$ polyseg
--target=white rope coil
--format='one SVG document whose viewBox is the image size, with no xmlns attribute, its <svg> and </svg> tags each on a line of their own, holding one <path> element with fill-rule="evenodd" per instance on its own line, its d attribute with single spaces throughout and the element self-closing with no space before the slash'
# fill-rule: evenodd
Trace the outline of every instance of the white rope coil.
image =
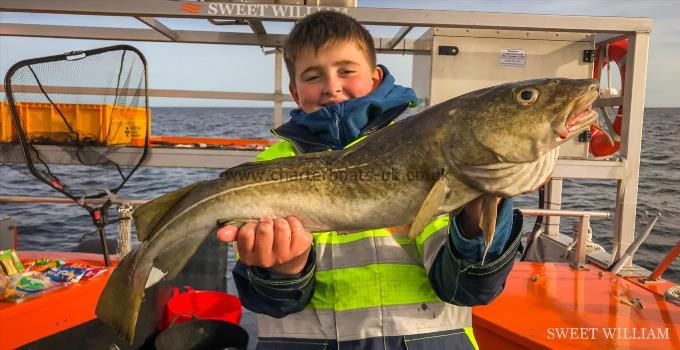
<svg viewBox="0 0 680 350">
<path fill-rule="evenodd" d="M 593 232 L 592 231 L 592 227 L 588 226 L 586 234 L 586 254 L 590 254 L 596 252 L 606 252 L 605 248 L 598 244 L 592 241 Z M 572 250 L 577 244 L 577 238 L 576 240 L 578 229 L 578 224 L 576 224 L 574 228 L 574 239 L 572 243 L 568 246 L 562 256 L 563 258 L 567 256 L 568 252 Z"/>
<path fill-rule="evenodd" d="M 680 306 L 680 286 L 677 285 L 670 288 L 666 291 L 664 296 L 666 300 L 676 305 Z"/>
<path fill-rule="evenodd" d="M 131 251 L 132 220 L 133 205 L 130 203 L 121 204 L 118 208 L 118 217 L 121 219 L 118 224 L 118 236 L 117 253 L 120 260 Z"/>
</svg>

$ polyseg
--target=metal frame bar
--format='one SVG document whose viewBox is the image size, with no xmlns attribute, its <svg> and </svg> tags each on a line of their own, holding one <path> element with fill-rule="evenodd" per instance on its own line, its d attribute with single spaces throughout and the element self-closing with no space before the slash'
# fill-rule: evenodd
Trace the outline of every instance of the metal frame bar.
<svg viewBox="0 0 680 350">
<path fill-rule="evenodd" d="M 213 168 L 222 169 L 245 162 L 254 161 L 258 151 L 230 150 L 190 148 L 175 148 L 151 147 L 147 158 L 141 166 L 154 167 L 160 167 Z M 558 159 L 555 172 L 567 172 L 577 174 L 579 179 L 612 179 L 604 176 L 608 173 L 584 171 L 578 163 Z M 46 154 L 45 162 L 53 164 L 81 164 L 65 159 L 60 153 L 68 146 L 34 145 L 42 154 Z M 109 158 L 121 165 L 130 165 L 138 157 L 139 149 L 131 147 L 122 147 L 107 152 Z M 5 155 L 13 154 L 13 148 L 20 146 L 15 144 L 0 144 L 0 163 L 11 163 L 10 159 L 6 158 Z M 105 150 L 98 150 L 98 154 L 103 154 Z M 553 207 L 548 209 L 557 209 Z"/>
<path fill-rule="evenodd" d="M 169 39 L 173 41 L 177 41 L 177 33 L 167 27 L 159 21 L 152 17 L 135 17 L 140 21 L 153 29 Z"/>
<path fill-rule="evenodd" d="M 171 42 L 169 38 L 154 30 L 150 29 L 90 27 L 31 24 L 9 23 L 0 23 L 0 35 L 9 36 L 19 36 L 103 40 L 119 40 L 153 42 Z M 262 36 L 250 33 L 238 33 L 211 31 L 201 31 L 175 30 L 176 38 L 174 42 L 183 43 L 190 43 L 236 45 L 276 47 L 282 46 L 284 41 L 287 36 L 282 34 L 269 34 Z"/>
<path fill-rule="evenodd" d="M 349 14 L 363 24 L 378 25 L 405 25 L 432 27 L 453 27 L 503 29 L 524 29 L 604 33 L 647 32 L 651 29 L 651 20 L 647 18 L 631 18 L 584 16 L 539 15 L 529 14 L 426 10 L 378 8 L 355 8 L 266 4 L 203 3 L 195 2 L 201 10 L 182 12 L 182 1 L 151 0 L 140 1 L 132 0 L 120 0 L 113 2 L 105 0 L 74 0 L 57 2 L 48 0 L 1 0 L 0 11 L 17 12 L 34 12 L 68 14 L 151 17 L 206 18 L 230 19 L 239 18 L 255 18 L 267 21 L 292 21 L 322 9 L 331 9 Z"/>
<path fill-rule="evenodd" d="M 601 40 L 597 40 L 595 43 L 595 47 L 597 48 L 609 43 L 620 40 L 627 37 L 626 33 L 621 35 L 614 34 L 610 34 Z"/>
<path fill-rule="evenodd" d="M 397 45 L 414 27 L 412 26 L 405 26 L 400 28 L 400 29 L 390 41 L 386 44 L 385 48 L 388 49 L 394 49 Z"/>
<path fill-rule="evenodd" d="M 561 205 L 562 187 L 563 179 L 558 177 L 551 180 L 546 187 L 545 194 L 545 207 L 552 210 L 561 210 Z M 548 216 L 544 222 L 544 232 L 549 236 L 555 237 L 559 235 L 560 216 Z M 579 166 L 572 171 L 577 172 L 582 171 Z M 558 168 L 556 166 L 556 173 Z"/>
<path fill-rule="evenodd" d="M 633 243 L 636 220 L 636 214 L 642 135 L 645 95 L 646 71 L 648 60 L 649 32 L 639 32 L 629 36 L 629 43 L 627 56 L 626 77 L 623 96 L 624 102 L 624 113 L 622 126 L 620 155 L 625 160 L 624 177 L 617 182 L 616 212 L 614 230 L 615 234 L 614 241 L 619 243 L 614 259 L 620 259 L 627 249 Z M 629 268 L 633 263 L 629 263 L 625 268 Z"/>
<path fill-rule="evenodd" d="M 588 270 L 586 263 L 586 257 L 587 253 L 586 248 L 586 239 L 588 230 L 590 226 L 590 215 L 584 215 L 580 217 L 576 240 L 576 247 L 574 257 L 574 261 L 569 265 L 573 268 L 579 270 Z"/>
<path fill-rule="evenodd" d="M 283 94 L 280 89 L 275 93 L 230 92 L 222 91 L 192 90 L 160 89 L 148 89 L 148 97 L 185 98 L 208 99 L 233 100 L 270 101 L 287 102 L 293 102 L 292 96 L 288 94 Z M 46 92 L 54 94 L 87 95 L 114 95 L 121 93 L 113 88 L 70 87 L 56 86 L 43 86 Z M 38 86 L 23 86 L 19 85 L 13 87 L 14 92 L 32 93 L 37 93 L 41 92 Z M 129 89 L 125 91 L 131 96 L 139 95 L 138 89 Z M 5 92 L 4 85 L 0 84 L 0 92 Z"/>
<path fill-rule="evenodd" d="M 592 106 L 595 108 L 609 106 L 619 106 L 623 105 L 623 98 L 620 96 L 614 96 L 616 97 L 611 97 L 599 98 L 594 102 Z"/>
<path fill-rule="evenodd" d="M 283 96 L 282 91 L 283 57 L 282 51 L 277 49 L 274 56 L 275 64 L 275 73 L 274 82 L 275 96 Z M 275 128 L 281 125 L 283 119 L 282 100 L 278 98 L 274 100 L 274 116 L 273 125 Z M 291 95 L 286 95 L 291 102 L 293 100 Z"/>
<path fill-rule="evenodd" d="M 202 168 L 225 169 L 247 162 L 254 161 L 259 151 L 231 150 L 191 148 L 173 148 L 153 147 L 148 150 L 148 156 L 141 165 L 145 167 L 184 168 Z M 121 147 L 114 150 L 97 147 L 93 149 L 100 156 L 105 153 L 107 158 L 122 166 L 134 164 L 138 161 L 141 149 L 132 147 Z M 43 160 L 50 164 L 73 165 L 82 165 L 81 163 L 63 156 L 63 152 L 71 146 L 34 145 L 37 151 L 44 155 Z M 16 154 L 16 148 L 21 146 L 16 144 L 0 144 L 0 163 L 12 163 L 14 159 L 8 158 L 10 154 Z M 87 150 L 80 150 L 82 155 L 87 156 Z"/>
<path fill-rule="evenodd" d="M 561 186 L 561 179 L 565 178 L 580 179 L 586 178 L 591 179 L 614 179 L 619 180 L 623 179 L 625 175 L 624 170 L 624 164 L 618 161 L 612 160 L 596 160 L 558 159 L 558 163 L 553 173 L 553 179 L 551 182 L 553 186 Z M 561 188 L 559 193 L 556 192 L 548 196 L 548 201 L 561 197 Z M 588 174 L 587 178 L 583 174 Z M 559 185 L 556 180 L 560 181 Z"/>
<path fill-rule="evenodd" d="M 38 37 L 95 40 L 115 40 L 155 42 L 191 43 L 210 44 L 256 46 L 281 48 L 287 36 L 283 34 L 271 34 L 261 35 L 249 33 L 206 31 L 196 31 L 180 30 L 172 31 L 174 35 L 174 41 L 156 30 L 148 29 L 93 27 L 8 23 L 0 23 L 0 36 Z M 429 51 L 414 49 L 414 40 L 404 39 L 404 45 L 400 48 L 387 48 L 387 45 L 381 45 L 385 40 L 381 38 L 374 38 L 374 44 L 377 52 L 388 54 L 425 54 Z"/>
<path fill-rule="evenodd" d="M 36 203 L 59 204 L 70 204 L 77 205 L 77 203 L 70 199 L 62 197 L 44 197 L 22 196 L 0 196 L 0 203 Z M 102 205 L 108 200 L 110 200 L 112 204 L 117 205 L 129 203 L 136 205 L 141 205 L 149 201 L 148 200 L 132 199 L 123 199 L 116 198 L 112 199 L 84 199 L 83 203 L 87 204 Z"/>
<path fill-rule="evenodd" d="M 583 216 L 587 216 L 595 218 L 608 218 L 612 216 L 609 212 L 599 211 L 590 211 L 568 210 L 553 210 L 547 209 L 525 208 L 518 208 L 521 212 L 523 216 Z"/>
<path fill-rule="evenodd" d="M 250 19 L 252 20 L 247 20 L 247 22 L 250 27 L 253 31 L 254 34 L 261 35 L 266 35 L 267 33 L 262 21 L 256 20 L 254 20 Z"/>
</svg>

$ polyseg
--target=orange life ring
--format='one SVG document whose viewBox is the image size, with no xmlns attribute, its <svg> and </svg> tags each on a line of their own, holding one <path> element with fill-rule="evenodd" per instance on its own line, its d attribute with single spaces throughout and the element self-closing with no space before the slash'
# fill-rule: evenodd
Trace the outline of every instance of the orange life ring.
<svg viewBox="0 0 680 350">
<path fill-rule="evenodd" d="M 593 75 L 593 78 L 600 80 L 600 76 L 603 68 L 612 61 L 616 63 L 620 71 L 622 88 L 624 86 L 626 65 L 626 58 L 629 39 L 625 38 L 620 40 L 612 42 L 603 47 L 597 49 Z M 596 128 L 591 126 L 591 138 L 589 148 L 590 153 L 597 157 L 610 155 L 619 150 L 620 146 L 620 141 L 614 141 L 614 145 L 610 144 L 609 136 Z M 618 110 L 612 125 L 615 133 L 620 136 L 623 113 L 623 107 L 619 106 Z"/>
</svg>

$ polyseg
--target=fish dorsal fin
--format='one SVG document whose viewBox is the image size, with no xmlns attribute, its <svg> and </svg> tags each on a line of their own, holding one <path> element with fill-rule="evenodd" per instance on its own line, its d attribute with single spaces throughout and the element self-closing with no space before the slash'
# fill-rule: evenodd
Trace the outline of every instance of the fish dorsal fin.
<svg viewBox="0 0 680 350">
<path fill-rule="evenodd" d="M 424 230 L 424 229 L 430 222 L 433 217 L 438 213 L 438 209 L 444 200 L 449 191 L 449 186 L 447 180 L 446 174 L 443 174 L 435 183 L 431 190 L 428 194 L 420 208 L 412 225 L 409 231 L 409 239 L 413 239 Z"/>
<path fill-rule="evenodd" d="M 485 244 L 481 262 L 484 266 L 485 259 L 493 239 L 495 231 L 497 212 L 497 208 L 496 195 L 482 195 L 482 206 L 480 218 L 480 228 L 482 229 L 484 242 Z"/>
<path fill-rule="evenodd" d="M 134 211 L 133 216 L 135 223 L 137 235 L 139 241 L 145 241 L 151 238 L 155 232 L 157 225 L 164 216 L 182 199 L 188 194 L 195 189 L 199 183 L 192 184 L 175 191 L 166 194 L 158 198 L 144 204 Z"/>
</svg>

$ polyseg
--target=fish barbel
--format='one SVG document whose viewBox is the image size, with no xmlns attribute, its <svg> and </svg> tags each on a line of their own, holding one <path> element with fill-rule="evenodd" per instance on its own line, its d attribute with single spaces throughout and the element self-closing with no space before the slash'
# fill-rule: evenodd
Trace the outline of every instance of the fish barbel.
<svg viewBox="0 0 680 350">
<path fill-rule="evenodd" d="M 351 148 L 332 152 L 321 152 L 240 165 L 226 171 L 223 177 L 196 183 L 162 196 L 139 207 L 133 214 L 140 243 L 135 250 L 121 260 L 111 275 L 95 309 L 98 318 L 116 329 L 123 337 L 132 343 L 144 290 L 164 278 L 174 279 L 202 243 L 221 223 L 246 221 L 263 217 L 297 217 L 308 232 L 329 231 L 352 232 L 411 224 L 409 235 L 412 239 L 437 215 L 457 211 L 476 198 L 484 197 L 480 223 L 487 251 L 495 228 L 497 197 L 511 197 L 537 189 L 551 175 L 556 162 L 559 145 L 587 128 L 598 116 L 590 107 L 598 95 L 598 82 L 591 79 L 546 78 L 504 84 L 471 92 L 444 102 L 369 135 Z"/>
</svg>

